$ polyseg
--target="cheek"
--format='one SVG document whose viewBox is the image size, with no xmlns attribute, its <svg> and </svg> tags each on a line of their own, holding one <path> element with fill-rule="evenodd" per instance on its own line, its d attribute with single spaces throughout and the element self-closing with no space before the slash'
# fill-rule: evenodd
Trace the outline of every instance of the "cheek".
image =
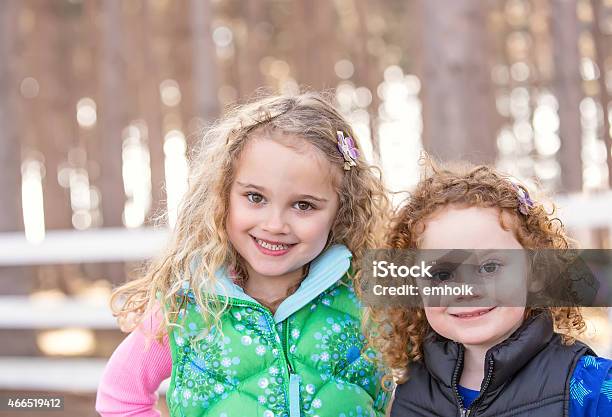
<svg viewBox="0 0 612 417">
<path fill-rule="evenodd" d="M 504 286 L 506 287 L 498 287 L 497 290 L 499 305 L 515 308 L 519 308 L 525 306 L 527 301 L 528 289 L 524 284 L 515 283 L 515 284 Z"/>
<path fill-rule="evenodd" d="M 302 240 L 314 242 L 321 241 L 326 241 L 331 227 L 331 225 L 326 217 L 321 216 L 317 216 L 306 219 L 298 219 L 298 221 L 294 223 L 294 232 L 300 236 Z"/>
<path fill-rule="evenodd" d="M 318 212 L 308 216 L 300 216 L 293 223 L 294 231 L 301 236 L 303 240 L 316 241 L 323 241 L 323 245 L 326 242 L 335 218 L 335 212 L 331 211 Z"/>
<path fill-rule="evenodd" d="M 524 321 L 525 307 L 505 307 L 501 308 L 501 312 L 504 319 L 503 321 L 508 328 L 512 328 L 517 327 Z"/>
<path fill-rule="evenodd" d="M 424 309 L 427 320 L 430 325 L 435 332 L 443 336 L 446 336 L 446 326 L 445 313 L 446 307 L 425 307 Z"/>
<path fill-rule="evenodd" d="M 226 220 L 226 225 L 227 231 L 230 236 L 235 233 L 240 231 L 248 226 L 250 216 L 244 214 L 248 211 L 237 197 L 231 196 L 230 198 L 227 217 Z"/>
<path fill-rule="evenodd" d="M 501 279 L 495 280 L 492 286 L 500 305 L 511 307 L 521 307 L 525 305 L 527 299 L 528 289 L 528 283 L 527 270 L 520 268 L 515 269 L 507 272 Z"/>
</svg>

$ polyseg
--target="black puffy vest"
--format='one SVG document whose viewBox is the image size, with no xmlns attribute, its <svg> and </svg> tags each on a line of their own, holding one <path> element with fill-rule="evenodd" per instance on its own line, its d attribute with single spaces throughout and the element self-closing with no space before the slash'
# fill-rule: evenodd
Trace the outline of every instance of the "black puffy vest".
<svg viewBox="0 0 612 417">
<path fill-rule="evenodd" d="M 408 381 L 397 387 L 390 417 L 467 417 L 507 417 L 511 416 L 532 417 L 569 417 L 569 382 L 578 361 L 584 354 L 595 355 L 589 347 L 579 342 L 569 346 L 562 345 L 560 335 L 554 333 L 552 321 L 546 313 L 527 320 L 519 329 L 503 342 L 488 350 L 485 357 L 485 375 L 479 396 L 467 410 L 463 408 L 456 388 L 462 371 L 464 349 L 462 345 L 439 336 L 431 338 L 424 343 L 424 361 L 410 365 Z"/>
</svg>

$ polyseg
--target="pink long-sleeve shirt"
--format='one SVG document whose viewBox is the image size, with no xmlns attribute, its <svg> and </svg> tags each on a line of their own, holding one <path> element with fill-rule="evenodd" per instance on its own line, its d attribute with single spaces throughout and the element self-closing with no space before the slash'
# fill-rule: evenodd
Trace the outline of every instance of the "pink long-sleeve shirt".
<svg viewBox="0 0 612 417">
<path fill-rule="evenodd" d="M 172 360 L 167 335 L 161 343 L 148 336 L 156 330 L 162 317 L 158 314 L 151 316 L 140 324 L 138 328 L 126 337 L 113 353 L 106 366 L 98 387 L 96 402 L 96 411 L 103 417 L 159 417 L 160 413 L 155 407 L 158 398 L 157 391 L 162 381 L 171 376 Z"/>
</svg>

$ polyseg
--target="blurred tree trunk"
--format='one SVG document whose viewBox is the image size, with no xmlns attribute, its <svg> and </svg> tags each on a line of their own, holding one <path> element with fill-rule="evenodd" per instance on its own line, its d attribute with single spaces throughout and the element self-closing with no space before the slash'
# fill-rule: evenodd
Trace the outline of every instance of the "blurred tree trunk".
<svg viewBox="0 0 612 417">
<path fill-rule="evenodd" d="M 551 21 L 555 75 L 553 84 L 559 104 L 560 133 L 561 145 L 560 153 L 561 175 L 561 192 L 581 192 L 583 182 L 581 153 L 582 135 L 579 106 L 583 96 L 582 83 L 579 67 L 581 58 L 578 47 L 579 31 L 579 24 L 576 9 L 577 4 L 576 0 L 556 0 L 551 3 Z"/>
<path fill-rule="evenodd" d="M 212 43 L 211 29 L 212 11 L 209 0 L 191 0 L 191 28 L 193 35 L 193 82 L 195 94 L 194 98 L 195 102 L 195 112 L 198 117 L 202 118 L 206 124 L 212 121 L 219 115 L 219 107 L 217 95 L 218 86 L 217 63 L 215 49 Z"/>
<path fill-rule="evenodd" d="M 610 96 L 607 85 L 607 77 L 606 58 L 608 55 L 607 44 L 605 36 L 601 29 L 601 22 L 605 15 L 605 10 L 602 6 L 601 0 L 591 0 L 591 5 L 593 12 L 593 26 L 592 33 L 595 49 L 595 60 L 599 70 L 599 76 L 598 81 L 600 102 L 604 113 L 602 130 L 602 138 L 604 142 L 606 153 L 606 160 L 608 171 L 608 188 L 612 188 L 612 138 L 610 134 L 610 122 L 609 118 L 610 112 Z M 600 227 L 593 230 L 593 237 L 596 242 L 598 248 L 610 248 L 611 228 Z"/>
<path fill-rule="evenodd" d="M 18 132 L 18 116 L 17 111 L 19 107 L 19 83 L 16 68 L 21 52 L 18 48 L 19 43 L 17 38 L 19 31 L 17 26 L 19 9 L 17 0 L 0 2 L 0 58 L 0 86 L 0 163 L 2 167 L 2 174 L 0 178 L 0 183 L 4 197 L 0 199 L 0 231 L 23 231 L 23 222 L 21 202 L 21 159 L 20 136 Z M 12 57 L 7 60 L 3 57 Z"/>
<path fill-rule="evenodd" d="M 593 28 L 592 33 L 594 42 L 596 57 L 596 63 L 600 72 L 598 80 L 600 101 L 604 112 L 602 138 L 604 141 L 606 149 L 606 159 L 608 170 L 608 187 L 612 189 L 612 138 L 610 134 L 610 122 L 609 118 L 610 112 L 610 95 L 607 86 L 607 76 L 606 59 L 608 50 L 605 36 L 601 29 L 601 17 L 605 17 L 605 11 L 602 7 L 601 0 L 591 0 L 591 4 L 593 11 Z"/>
<path fill-rule="evenodd" d="M 148 145 L 150 156 L 152 201 L 150 213 L 156 215 L 164 209 L 163 205 L 164 163 L 162 127 L 162 116 L 159 89 L 160 78 L 159 73 L 159 63 L 156 57 L 153 45 L 157 36 L 157 28 L 153 21 L 155 17 L 148 2 L 143 2 L 141 15 L 142 25 L 138 42 L 140 47 L 142 62 L 141 72 L 143 85 L 139 89 L 140 106 L 148 129 Z"/>
<path fill-rule="evenodd" d="M 98 123 L 100 135 L 96 144 L 97 151 L 95 155 L 100 165 L 100 175 L 98 183 L 101 193 L 101 204 L 103 223 L 103 227 L 123 227 L 123 212 L 126 198 L 123 185 L 122 168 L 122 148 L 123 142 L 122 131 L 128 125 L 129 115 L 126 103 L 131 95 L 130 86 L 126 83 L 127 71 L 125 52 L 123 45 L 124 37 L 123 33 L 124 21 L 122 9 L 124 2 L 107 1 L 98 4 L 100 15 L 100 77 L 100 99 L 98 109 Z M 107 279 L 116 284 L 125 280 L 124 263 L 108 263 L 103 265 L 103 273 Z"/>
<path fill-rule="evenodd" d="M 315 85 L 314 86 L 316 90 L 326 90 L 330 88 L 335 88 L 337 83 L 334 67 L 337 60 L 336 47 L 338 42 L 337 25 L 339 18 L 338 14 L 334 6 L 334 2 L 329 1 L 325 2 L 315 2 L 316 6 L 313 11 L 313 26 L 309 29 L 314 31 L 314 35 L 313 43 L 308 46 L 307 50 L 312 52 L 310 59 L 311 70 L 314 76 Z M 367 26 L 360 29 L 367 33 Z"/>
<path fill-rule="evenodd" d="M 328 1 L 319 2 L 305 1 L 298 1 L 293 3 L 291 40 L 294 52 L 291 57 L 292 73 L 299 85 L 305 89 L 321 90 L 335 86 L 336 77 L 334 71 L 334 65 L 337 59 L 333 51 L 337 41 L 337 30 L 339 26 L 339 18 L 334 7 L 334 2 Z"/>
<path fill-rule="evenodd" d="M 468 0 L 458 0 L 450 2 L 442 2 L 419 0 L 422 25 L 423 90 L 422 94 L 424 127 L 423 140 L 425 149 L 434 156 L 442 160 L 464 159 L 477 163 L 493 163 L 496 156 L 495 106 L 493 89 L 490 74 L 489 36 L 487 30 L 487 7 L 485 3 Z"/>
<path fill-rule="evenodd" d="M 125 80 L 129 93 L 126 99 L 126 125 L 137 126 L 141 135 L 139 142 L 146 144 L 150 151 L 153 141 L 155 146 L 160 139 L 161 123 L 161 113 L 159 109 L 159 80 L 158 68 L 152 61 L 150 57 L 149 30 L 149 2 L 132 2 L 129 7 L 124 8 L 125 27 L 130 29 L 124 32 L 123 41 L 123 55 L 130 58 L 125 60 L 126 73 Z M 153 167 L 154 161 L 150 159 L 151 180 L 159 181 L 159 175 L 164 173 L 159 171 L 158 166 Z M 160 200 L 160 195 L 152 191 L 152 207 L 156 207 Z M 121 141 L 126 140 L 123 135 Z M 163 158 L 161 162 L 163 168 Z"/>
<path fill-rule="evenodd" d="M 358 19 L 358 31 L 359 37 L 358 42 L 353 43 L 357 57 L 357 66 L 356 77 L 360 84 L 365 86 L 371 91 L 372 101 L 367 109 L 369 115 L 371 140 L 373 156 L 373 161 L 380 164 L 380 144 L 378 134 L 378 110 L 381 102 L 377 92 L 378 85 L 382 82 L 381 69 L 368 49 L 368 42 L 370 38 L 370 34 L 368 28 L 368 20 L 373 12 L 378 14 L 378 10 L 374 11 L 377 7 L 375 3 L 370 3 L 366 0 L 357 0 L 354 2 Z"/>
<path fill-rule="evenodd" d="M 125 81 L 126 65 L 122 44 L 123 38 L 123 20 L 121 7 L 123 3 L 113 1 L 101 2 L 101 41 L 102 45 L 100 69 L 101 90 L 99 112 L 101 138 L 98 142 L 98 156 L 100 164 L 100 177 L 99 182 L 102 198 L 102 206 L 103 226 L 108 227 L 119 227 L 123 226 L 122 217 L 125 201 L 122 176 L 122 131 L 127 125 L 127 110 L 124 103 L 130 93 Z"/>
<path fill-rule="evenodd" d="M 182 2 L 179 7 L 173 7 L 176 14 L 171 34 L 172 44 L 173 78 L 178 82 L 181 93 L 181 99 L 180 103 L 176 108 L 177 113 L 182 121 L 182 129 L 188 142 L 190 133 L 190 123 L 198 114 L 196 107 L 196 101 L 195 97 L 197 93 L 194 89 L 193 75 L 194 69 L 194 60 L 198 58 L 194 53 L 194 41 L 191 23 L 191 6 L 189 2 Z M 208 32 L 208 42 L 211 43 L 212 35 Z M 208 67 L 214 61 L 209 59 Z M 216 90 L 213 97 L 217 97 Z"/>
<path fill-rule="evenodd" d="M 293 2 L 291 16 L 293 23 L 291 42 L 293 52 L 290 57 L 291 61 L 291 66 L 297 81 L 301 88 L 310 89 L 315 87 L 315 78 L 316 78 L 313 55 L 314 36 L 313 5 L 310 1 Z"/>
<path fill-rule="evenodd" d="M 244 27 L 243 36 L 237 37 L 235 41 L 236 57 L 239 73 L 240 96 L 249 99 L 254 96 L 258 88 L 263 86 L 264 82 L 260 68 L 260 61 L 266 49 L 264 40 L 259 25 L 265 21 L 265 15 L 266 9 L 262 7 L 260 3 L 251 1 L 244 4 Z"/>
<path fill-rule="evenodd" d="M 165 181 L 165 156 L 163 150 L 164 138 L 167 128 L 165 118 L 167 107 L 161 102 L 160 87 L 162 81 L 169 78 L 174 78 L 172 50 L 173 46 L 172 41 L 173 26 L 170 22 L 174 20 L 170 15 L 169 7 L 155 6 L 149 2 L 144 10 L 150 23 L 144 41 L 143 47 L 150 46 L 150 54 L 148 59 L 154 69 L 153 76 L 148 85 L 152 90 L 144 94 L 151 100 L 146 106 L 147 120 L 151 118 L 156 119 L 151 121 L 151 130 L 156 130 L 157 138 L 151 137 L 149 147 L 151 155 L 152 185 L 153 200 L 156 201 L 154 214 L 164 214 L 166 210 L 164 185 Z M 182 94 L 183 87 L 179 85 Z"/>
<path fill-rule="evenodd" d="M 372 103 L 379 102 L 378 96 L 374 93 L 381 77 L 377 63 L 373 56 L 368 50 L 368 43 L 370 36 L 368 25 L 368 21 L 374 14 L 378 14 L 377 6 L 366 0 L 356 0 L 353 2 L 357 21 L 355 36 L 350 46 L 351 50 L 355 57 L 353 60 L 355 68 L 354 78 L 358 86 L 363 85 L 367 87 L 373 92 Z M 338 16 L 338 11 L 333 12 Z M 330 63 L 335 65 L 335 62 Z"/>
<path fill-rule="evenodd" d="M 63 7 L 74 7 L 67 4 L 46 2 L 39 5 L 36 10 L 38 16 L 33 45 L 32 54 L 35 61 L 35 78 L 39 80 L 41 88 L 39 96 L 33 100 L 36 122 L 37 150 L 44 155 L 46 173 L 43 183 L 45 222 L 46 229 L 72 229 L 71 217 L 72 213 L 68 192 L 58 183 L 58 166 L 66 160 L 67 151 L 75 141 L 76 109 L 73 97 L 75 92 L 72 47 L 74 40 L 71 20 L 80 18 L 63 12 Z"/>
<path fill-rule="evenodd" d="M 0 1 L 0 58 L 0 105 L 0 162 L 2 169 L 0 184 L 3 194 L 0 200 L 0 232 L 22 232 L 24 228 L 21 194 L 21 164 L 22 160 L 21 149 L 23 135 L 18 130 L 23 117 L 22 100 L 20 93 L 20 83 L 23 76 L 22 72 L 25 66 L 23 54 L 24 44 L 18 23 L 22 5 L 16 0 Z M 32 286 L 33 278 L 36 272 L 35 268 L 23 267 L 1 267 L 0 272 L 0 289 L 3 294 L 27 294 Z M 25 115 L 26 125 L 32 122 Z"/>
<path fill-rule="evenodd" d="M 72 209 L 68 190 L 61 187 L 57 177 L 60 164 L 66 160 L 68 153 L 76 138 L 75 100 L 74 95 L 79 89 L 74 76 L 74 39 L 79 39 L 72 34 L 75 20 L 79 21 L 81 4 L 48 2 L 39 4 L 34 10 L 36 18 L 36 28 L 32 33 L 28 58 L 34 64 L 30 66 L 31 75 L 39 81 L 40 91 L 38 96 L 30 100 L 33 119 L 38 122 L 32 125 L 36 150 L 44 156 L 45 176 L 42 181 L 44 200 L 45 230 L 66 230 L 72 228 Z M 36 271 L 36 283 L 32 290 L 53 289 L 67 290 L 69 277 L 62 273 L 61 265 L 41 265 L 31 269 Z"/>
</svg>

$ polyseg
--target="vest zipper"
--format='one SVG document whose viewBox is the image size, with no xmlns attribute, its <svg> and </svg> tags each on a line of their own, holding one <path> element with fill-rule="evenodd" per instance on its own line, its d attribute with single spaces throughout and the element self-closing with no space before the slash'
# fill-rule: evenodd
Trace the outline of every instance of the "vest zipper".
<svg viewBox="0 0 612 417">
<path fill-rule="evenodd" d="M 282 345 L 283 351 L 288 368 L 291 374 L 292 372 L 293 374 L 293 370 L 289 361 L 288 353 L 289 339 L 289 327 L 287 322 L 283 322 L 282 326 L 283 330 L 282 339 Z"/>
<path fill-rule="evenodd" d="M 288 355 L 288 349 L 289 331 L 286 319 L 282 324 L 281 346 L 289 378 L 288 390 L 289 394 L 289 417 L 300 417 L 301 413 L 300 408 L 300 399 L 299 395 L 300 385 L 300 376 L 295 373 L 293 368 L 290 363 Z M 232 305 L 237 306 L 246 306 L 255 308 L 263 313 L 268 320 L 271 316 L 271 312 L 260 304 L 245 300 L 231 302 Z M 271 324 L 270 322 L 271 328 L 275 328 L 275 323 L 272 316 Z"/>
<path fill-rule="evenodd" d="M 459 349 L 459 353 L 457 361 L 455 368 L 453 372 L 451 384 L 454 393 L 459 406 L 460 416 L 463 417 L 467 417 L 470 415 L 471 409 L 466 409 L 464 406 L 463 401 L 459 393 L 457 388 L 459 375 L 462 370 L 463 366 L 464 354 L 464 349 L 462 345 L 458 343 Z"/>
<path fill-rule="evenodd" d="M 480 404 L 481 401 L 482 403 L 483 395 L 486 391 L 491 381 L 493 374 L 494 361 L 493 360 L 491 356 L 488 361 L 487 375 L 486 375 L 484 384 L 483 384 L 479 395 L 474 401 L 471 405 L 468 411 L 474 409 L 475 405 Z"/>
<path fill-rule="evenodd" d="M 289 375 L 289 404 L 290 410 L 289 417 L 300 417 L 300 398 L 299 394 L 300 386 L 300 377 L 294 371 L 289 360 L 289 326 L 287 321 L 282 323 L 283 331 L 282 347 L 286 362 Z"/>
<path fill-rule="evenodd" d="M 467 409 L 465 408 L 457 387 L 459 374 L 462 370 L 464 357 L 464 349 L 462 345 L 459 345 L 460 353 L 452 378 L 452 386 L 459 405 L 460 417 L 468 417 L 471 415 L 471 411 L 475 409 L 475 405 L 479 404 L 482 400 L 484 392 L 486 391 L 491 381 L 493 374 L 494 362 L 491 356 L 489 359 L 488 364 L 487 373 L 484 384 L 483 384 L 479 395 Z"/>
</svg>

